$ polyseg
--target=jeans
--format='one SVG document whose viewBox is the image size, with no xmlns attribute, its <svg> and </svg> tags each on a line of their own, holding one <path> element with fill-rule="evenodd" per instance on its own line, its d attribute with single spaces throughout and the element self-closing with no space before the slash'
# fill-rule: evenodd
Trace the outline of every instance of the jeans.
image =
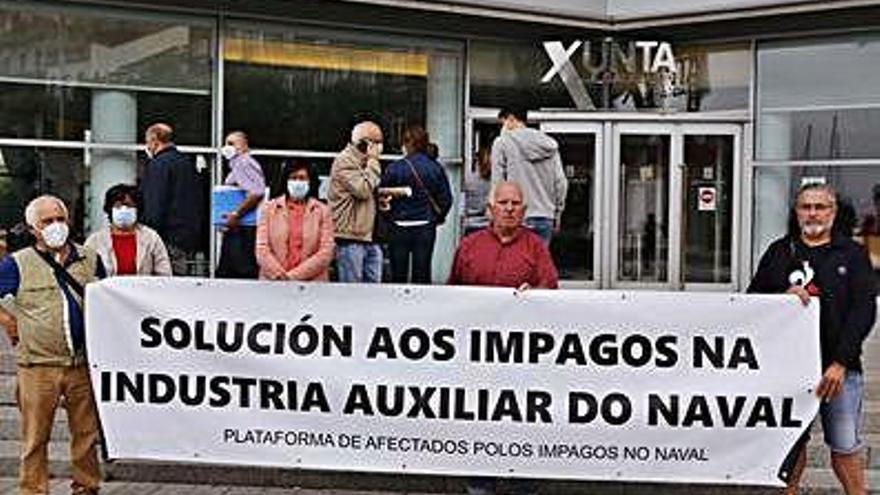
<svg viewBox="0 0 880 495">
<path fill-rule="evenodd" d="M 426 225 L 410 227 L 393 226 L 389 244 L 389 251 L 392 280 L 395 283 L 431 284 L 431 271 L 432 257 L 436 235 L 436 228 L 434 224 L 430 223 Z"/>
<path fill-rule="evenodd" d="M 96 491 L 100 483 L 100 476 L 97 452 L 99 433 L 96 410 L 87 366 L 37 366 L 19 366 L 17 372 L 17 400 L 21 415 L 21 432 L 22 438 L 19 480 L 19 494 L 49 494 L 49 475 L 48 448 L 56 407 L 60 404 L 66 409 L 70 434 L 70 460 L 72 467 L 72 486 L 74 493 L 91 493 Z"/>
<path fill-rule="evenodd" d="M 234 231 L 228 231 L 223 234 L 220 257 L 216 273 L 218 278 L 252 279 L 256 279 L 258 275 L 258 268 L 255 255 L 255 247 L 256 227 L 240 227 Z"/>
<path fill-rule="evenodd" d="M 855 371 L 847 371 L 840 394 L 829 402 L 822 402 L 820 406 L 820 412 L 825 442 L 834 453 L 843 454 L 851 454 L 861 451 L 862 443 L 859 433 L 861 424 L 862 402 L 864 383 L 862 373 Z"/>
<path fill-rule="evenodd" d="M 524 224 L 545 241 L 545 243 L 549 245 L 553 235 L 554 223 L 554 218 L 538 217 L 526 217 Z"/>
<path fill-rule="evenodd" d="M 337 239 L 336 254 L 338 278 L 339 282 L 348 283 L 380 283 L 382 276 L 382 250 L 379 244 L 350 241 Z"/>
</svg>

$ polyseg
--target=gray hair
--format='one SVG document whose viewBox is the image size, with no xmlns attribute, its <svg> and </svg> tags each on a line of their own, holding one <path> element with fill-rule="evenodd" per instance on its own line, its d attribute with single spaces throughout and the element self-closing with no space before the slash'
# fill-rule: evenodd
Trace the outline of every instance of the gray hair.
<svg viewBox="0 0 880 495">
<path fill-rule="evenodd" d="M 69 212 L 64 202 L 59 198 L 53 195 L 46 194 L 33 199 L 28 204 L 25 209 L 25 220 L 28 226 L 35 227 L 39 220 L 38 215 L 38 209 L 43 203 L 52 202 L 56 203 L 63 212 L 65 216 L 69 218 Z"/>
<path fill-rule="evenodd" d="M 797 191 L 795 198 L 797 202 L 806 191 L 821 191 L 826 193 L 831 197 L 832 202 L 836 207 L 837 201 L 837 194 L 834 188 L 829 184 L 825 182 L 815 181 L 810 181 L 802 184 Z"/>
<path fill-rule="evenodd" d="M 503 186 L 508 185 L 514 187 L 518 191 L 522 201 L 524 207 L 528 207 L 528 203 L 526 195 L 522 187 L 518 182 L 512 181 L 500 181 L 492 184 L 489 193 L 487 200 L 487 204 L 490 206 L 494 206 L 495 204 L 497 189 Z"/>
</svg>

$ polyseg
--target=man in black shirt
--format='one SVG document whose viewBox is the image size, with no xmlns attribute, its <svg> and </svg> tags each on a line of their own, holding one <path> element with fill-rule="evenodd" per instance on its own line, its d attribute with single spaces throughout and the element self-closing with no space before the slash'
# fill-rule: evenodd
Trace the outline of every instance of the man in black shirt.
<svg viewBox="0 0 880 495">
<path fill-rule="evenodd" d="M 807 184 L 800 189 L 796 197 L 795 211 L 799 232 L 793 232 L 773 243 L 764 254 L 748 291 L 758 293 L 788 293 L 796 295 L 806 306 L 813 297 L 818 297 L 820 306 L 820 335 L 823 375 L 815 393 L 822 401 L 820 412 L 825 440 L 831 451 L 832 467 L 847 494 L 865 494 L 865 482 L 861 443 L 859 432 L 863 387 L 861 360 L 862 344 L 873 326 L 876 315 L 876 293 L 871 266 L 864 248 L 842 233 L 833 229 L 837 208 L 836 194 L 830 186 L 822 184 Z M 806 461 L 805 442 L 800 442 L 797 462 L 791 473 L 786 493 L 795 493 Z"/>
</svg>

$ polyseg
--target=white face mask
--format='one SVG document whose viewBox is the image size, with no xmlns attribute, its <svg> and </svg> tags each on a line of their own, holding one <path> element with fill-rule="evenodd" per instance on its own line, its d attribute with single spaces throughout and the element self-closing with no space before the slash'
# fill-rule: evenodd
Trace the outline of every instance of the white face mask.
<svg viewBox="0 0 880 495">
<path fill-rule="evenodd" d="M 154 155 L 151 149 L 147 146 L 145 146 L 144 149 L 146 155 L 148 159 L 150 159 L 154 158 Z"/>
<path fill-rule="evenodd" d="M 113 224 L 117 227 L 123 229 L 127 229 L 133 226 L 137 220 L 137 209 L 133 207 L 123 205 L 121 206 L 113 207 L 111 213 L 111 219 Z"/>
<path fill-rule="evenodd" d="M 69 233 L 69 228 L 66 222 L 53 222 L 43 228 L 41 232 L 43 240 L 48 247 L 53 249 L 57 249 L 63 246 L 67 240 Z"/>
<path fill-rule="evenodd" d="M 308 193 L 310 185 L 308 181 L 296 180 L 287 180 L 287 189 L 289 194 L 292 198 L 297 200 L 301 200 L 306 197 Z"/>
<path fill-rule="evenodd" d="M 221 155 L 228 160 L 230 160 L 237 155 L 237 151 L 234 146 L 230 145 L 224 145 L 221 149 Z"/>
</svg>

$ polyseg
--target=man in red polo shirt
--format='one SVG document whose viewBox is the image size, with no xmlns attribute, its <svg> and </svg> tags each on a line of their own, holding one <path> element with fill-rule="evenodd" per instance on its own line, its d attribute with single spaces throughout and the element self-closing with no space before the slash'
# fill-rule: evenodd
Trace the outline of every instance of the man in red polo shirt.
<svg viewBox="0 0 880 495">
<path fill-rule="evenodd" d="M 448 282 L 451 285 L 468 285 L 545 288 L 554 289 L 558 287 L 558 274 L 548 249 L 541 238 L 523 225 L 527 205 L 521 188 L 516 182 L 498 182 L 490 193 L 489 206 L 492 218 L 489 226 L 466 237 L 460 243 Z"/>
<path fill-rule="evenodd" d="M 489 226 L 469 235 L 462 240 L 456 253 L 454 264 L 448 281 L 449 285 L 471 285 L 513 287 L 522 290 L 529 288 L 557 289 L 558 285 L 558 274 L 546 243 L 530 229 L 522 225 L 527 205 L 521 187 L 516 182 L 500 182 L 494 185 L 489 198 L 491 221 Z M 497 492 L 496 479 L 480 477 L 468 479 L 467 493 L 471 495 L 490 495 Z M 513 481 L 512 493 L 520 495 L 537 493 L 534 483 L 523 480 Z"/>
</svg>

